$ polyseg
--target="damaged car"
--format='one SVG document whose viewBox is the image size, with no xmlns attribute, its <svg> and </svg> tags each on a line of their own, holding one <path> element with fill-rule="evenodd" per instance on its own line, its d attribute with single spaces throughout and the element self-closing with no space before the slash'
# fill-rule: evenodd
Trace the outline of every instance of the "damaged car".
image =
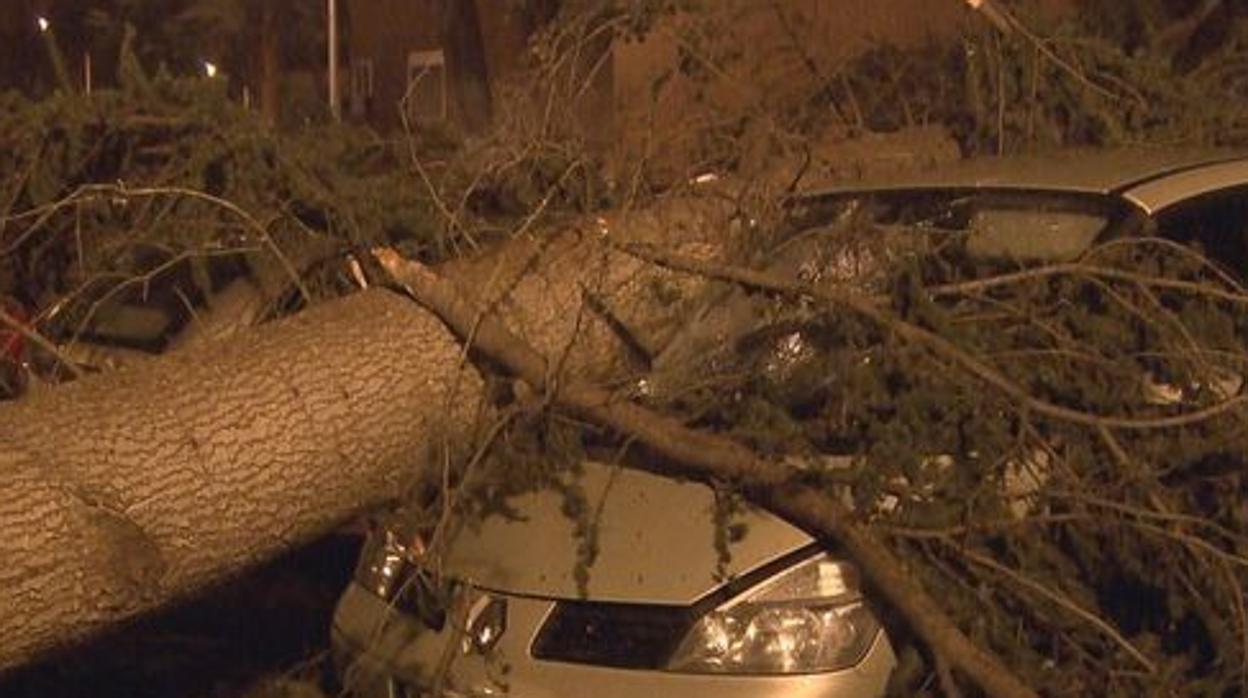
<svg viewBox="0 0 1248 698">
<path fill-rule="evenodd" d="M 877 696 L 894 664 L 893 652 L 862 592 L 854 567 L 801 531 L 763 512 L 750 511 L 734 522 L 746 531 L 720 558 L 714 545 L 716 493 L 706 486 L 588 461 L 573 476 L 589 502 L 596 502 L 596 558 L 585 577 L 577 581 L 580 537 L 559 493 L 541 490 L 509 501 L 512 513 L 463 528 L 439 563 L 439 573 L 453 582 L 442 590 L 422 568 L 420 536 L 382 529 L 371 535 L 352 584 L 342 598 L 334 622 L 334 645 L 345 688 L 360 696 L 420 696 L 438 687 L 445 696 L 663 695 L 774 696 Z"/>
<path fill-rule="evenodd" d="M 353 581 L 339 602 L 332 628 L 333 654 L 345 690 L 365 698 L 414 698 L 427 695 L 535 698 L 574 696 L 869 698 L 886 694 L 903 639 L 833 541 L 819 540 L 762 510 L 736 510 L 725 535 L 723 495 L 711 487 L 599 462 L 585 462 L 564 474 L 594 507 L 595 550 L 588 565 L 582 530 L 557 491 L 529 492 L 508 500 L 508 513 L 454 527 L 455 536 L 432 553 L 427 531 L 400 523 L 380 524 L 367 538 Z M 1248 277 L 1248 157 L 1150 150 L 1131 152 L 1066 153 L 1042 158 L 985 159 L 884 181 L 862 182 L 790 201 L 791 234 L 769 254 L 768 269 L 812 281 L 871 285 L 894 254 L 926 254 L 927 230 L 961 235 L 969 254 L 1027 264 L 1073 260 L 1098 242 L 1133 236 L 1156 236 L 1201 249 L 1234 281 Z M 662 393 L 691 366 L 724 361 L 771 382 L 779 399 L 798 404 L 841 379 L 837 371 L 871 371 L 869 346 L 827 361 L 838 350 L 817 324 L 769 315 L 765 300 L 736 288 L 720 287 L 655 360 L 652 374 L 637 385 L 638 400 Z M 1027 514 L 1027 499 L 1044 482 L 1044 463 L 1037 461 L 1014 480 L 1017 516 Z M 826 231 L 849 217 L 867 236 L 850 245 L 822 246 Z M 1155 403 L 1182 400 L 1184 388 L 1159 381 L 1142 389 L 1141 399 Z M 1239 393 L 1243 380 L 1231 373 L 1219 380 L 1220 394 Z M 947 459 L 932 457 L 939 467 L 956 467 Z"/>
</svg>

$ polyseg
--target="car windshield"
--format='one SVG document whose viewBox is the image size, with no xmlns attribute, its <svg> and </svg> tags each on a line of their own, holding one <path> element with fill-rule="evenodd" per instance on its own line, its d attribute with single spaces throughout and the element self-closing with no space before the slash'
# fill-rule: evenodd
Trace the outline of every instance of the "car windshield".
<svg viewBox="0 0 1248 698">
<path fill-rule="evenodd" d="M 970 257 L 999 258 L 1030 262 L 1065 261 L 1081 255 L 1110 225 L 1116 212 L 1106 197 L 1078 193 L 1005 190 L 921 189 L 917 190 L 888 190 L 817 196 L 795 202 L 791 214 L 796 228 L 819 230 L 833 238 L 844 235 L 851 227 L 864 236 L 901 233 L 911 236 L 942 236 L 945 242 L 963 246 Z"/>
<path fill-rule="evenodd" d="M 902 268 L 917 270 L 926 283 L 939 283 L 983 271 L 1076 259 L 1106 233 L 1116 219 L 1113 208 L 1101 197 L 1045 192 L 987 192 L 960 190 L 897 190 L 816 197 L 798 202 L 792 209 L 792 234 L 767 254 L 761 266 L 774 274 L 795 277 L 812 284 L 873 294 L 885 292 Z M 828 393 L 868 365 L 879 341 L 873 329 L 844 317 L 831 317 L 815 308 L 781 301 L 734 286 L 722 285 L 713 290 L 699 313 L 661 352 L 642 390 L 662 399 L 690 390 L 689 381 L 746 381 L 792 411 L 828 399 Z"/>
</svg>

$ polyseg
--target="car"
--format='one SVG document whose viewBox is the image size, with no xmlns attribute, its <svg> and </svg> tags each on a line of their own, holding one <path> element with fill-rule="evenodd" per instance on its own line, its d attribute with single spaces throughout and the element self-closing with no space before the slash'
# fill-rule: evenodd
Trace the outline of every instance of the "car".
<svg viewBox="0 0 1248 698">
<path fill-rule="evenodd" d="M 863 598 L 855 571 L 803 532 L 763 512 L 751 511 L 733 521 L 749 532 L 729 545 L 729 557 L 721 560 L 715 547 L 717 496 L 709 487 L 597 462 L 585 462 L 569 477 L 595 509 L 597 558 L 577 581 L 582 540 L 560 494 L 547 489 L 509 501 L 510 515 L 490 517 L 461 531 L 441 563 L 441 574 L 465 584 L 451 592 L 457 607 L 430 614 L 430 579 L 413 577 L 412 541 L 387 531 L 374 536 L 334 616 L 333 642 L 344 687 L 361 696 L 420 696 L 436 682 L 441 662 L 448 662 L 444 684 L 450 696 L 514 695 L 685 696 L 710 692 L 720 696 L 875 696 L 894 665 L 892 649 Z"/>
<path fill-rule="evenodd" d="M 510 499 L 507 513 L 455 527 L 458 533 L 432 555 L 421 532 L 403 524 L 382 525 L 368 536 L 353 580 L 339 602 L 332 624 L 333 659 L 346 690 L 366 698 L 411 698 L 430 694 L 532 698 L 573 696 L 869 698 L 885 694 L 900 653 L 885 610 L 874 605 L 852 564 L 830 542 L 818 540 L 761 510 L 735 511 L 726 535 L 722 496 L 710 487 L 600 462 L 586 462 L 564 474 L 592 505 L 596 552 L 589 565 L 583 525 L 567 513 L 566 494 L 544 489 Z M 1158 236 L 1202 249 L 1235 284 L 1248 277 L 1248 156 L 1150 149 L 1065 153 L 1028 158 L 991 158 L 804 195 L 787 202 L 792 231 L 768 256 L 768 269 L 814 280 L 830 277 L 870 286 L 893 247 L 873 247 L 871 238 L 828 257 L 819 243 L 825 230 L 847 217 L 869 221 L 868 235 L 916 240 L 915 231 L 944 230 L 965 234 L 969 253 L 1023 264 L 1075 259 L 1095 243 L 1130 236 Z M 654 372 L 638 385 L 638 400 L 665 392 L 696 362 L 729 361 L 775 380 L 780 394 L 800 401 L 812 377 L 798 368 L 816 345 L 797 323 L 771 321 L 759 296 L 722 286 L 654 361 Z M 1044 480 L 1042 459 L 1009 484 L 1022 506 L 1010 510 L 1024 517 L 1027 498 Z M 1180 389 L 1158 384 L 1142 399 L 1161 400 Z M 1237 393 L 1244 381 L 1230 375 L 1220 390 Z"/>
</svg>

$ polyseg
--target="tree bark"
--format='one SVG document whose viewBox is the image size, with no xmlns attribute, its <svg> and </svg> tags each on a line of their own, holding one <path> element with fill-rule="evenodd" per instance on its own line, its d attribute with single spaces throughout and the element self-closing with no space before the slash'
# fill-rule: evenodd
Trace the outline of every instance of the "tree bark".
<svg viewBox="0 0 1248 698">
<path fill-rule="evenodd" d="M 492 92 L 485 44 L 475 0 L 451 0 L 443 8 L 441 13 L 443 42 L 447 52 L 448 74 L 461 110 L 464 124 L 473 132 L 481 132 L 488 126 L 492 118 L 493 106 Z"/>
<path fill-rule="evenodd" d="M 280 33 L 278 27 L 278 4 L 270 0 L 260 3 L 261 27 L 258 37 L 260 94 L 259 98 L 261 115 L 264 123 L 270 126 L 278 125 L 281 115 L 281 76 L 282 70 Z"/>
<path fill-rule="evenodd" d="M 733 208 L 726 200 L 673 198 L 652 208 L 609 215 L 558 231 L 548 231 L 540 238 L 518 237 L 483 254 L 453 261 L 439 268 L 439 273 L 456 281 L 476 306 L 490 309 L 519 337 L 545 355 L 558 358 L 561 364 L 583 379 L 609 383 L 637 370 L 636 356 L 621 344 L 620 328 L 626 328 L 642 346 L 662 347 L 678 329 L 679 320 L 696 307 L 709 283 L 707 279 L 663 269 L 616 248 L 622 244 L 658 244 L 701 259 L 718 259 L 733 242 Z"/>
<path fill-rule="evenodd" d="M 437 318 L 389 292 L 371 291 L 310 309 L 294 317 L 193 346 L 120 370 L 84 378 L 14 403 L 0 404 L 0 561 L 0 672 L 137 614 L 194 593 L 252 563 L 275 556 L 396 495 L 427 449 L 470 440 L 484 392 L 479 375 L 464 366 L 461 346 Z M 705 257 L 724 247 L 731 206 L 675 201 L 656 210 L 619 215 L 546 236 L 541 243 L 521 238 L 479 257 L 448 264 L 443 272 L 475 290 L 474 301 L 507 314 L 513 331 L 561 360 L 570 373 L 600 380 L 617 379 L 632 367 L 611 321 L 585 309 L 587 293 L 647 343 L 661 344 L 675 324 L 662 321 L 691 306 L 705 283 L 637 260 L 606 245 L 605 231 L 629 240 L 666 243 Z"/>
<path fill-rule="evenodd" d="M 149 362 L 141 371 L 121 370 L 62 386 L 30 401 L 0 407 L 0 531 L 0 669 L 13 666 L 135 614 L 192 593 L 241 568 L 316 537 L 364 509 L 396 496 L 426 450 L 468 434 L 483 388 L 478 375 L 463 366 L 458 345 L 439 321 L 393 293 L 373 291 L 322 306 L 284 321 L 244 333 L 228 343 L 209 344 Z"/>
</svg>

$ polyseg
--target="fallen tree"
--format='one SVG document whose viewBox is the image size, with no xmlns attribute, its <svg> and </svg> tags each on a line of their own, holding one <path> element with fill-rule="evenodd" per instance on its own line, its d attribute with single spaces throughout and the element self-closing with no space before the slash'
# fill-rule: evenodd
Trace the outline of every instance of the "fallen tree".
<svg viewBox="0 0 1248 698">
<path fill-rule="evenodd" d="M 1166 689 L 1232 691 L 1244 680 L 1237 660 L 1248 633 L 1242 608 L 1246 542 L 1238 509 L 1210 491 L 1241 492 L 1243 392 L 1227 386 L 1244 357 L 1237 326 L 1248 296 L 1200 256 L 1160 239 L 1123 240 L 1093 249 L 1080 261 L 985 276 L 960 278 L 956 248 L 926 272 L 956 280 L 933 283 L 902 269 L 884 270 L 892 292 L 874 295 L 636 245 L 620 246 L 639 258 L 780 297 L 776 339 L 798 337 L 823 349 L 781 348 L 783 354 L 804 356 L 782 370 L 756 363 L 676 367 L 692 374 L 685 385 L 722 383 L 708 391 L 710 404 L 682 397 L 665 415 L 637 405 L 638 394 L 564 379 L 552 363 L 427 269 L 382 252 L 383 261 L 414 297 L 447 321 L 464 341 L 546 396 L 543 403 L 608 428 L 626 449 L 641 443 L 648 455 L 623 463 L 727 486 L 818 536 L 837 542 L 930 654 L 944 695 L 958 695 L 961 678 L 987 695 L 1128 695 L 1152 684 Z M 819 466 L 819 447 L 831 422 L 849 423 L 851 466 Z M 807 394 L 795 411 L 762 374 L 786 370 Z M 828 247 L 799 248 L 802 259 L 837 259 L 836 232 L 823 231 Z M 820 333 L 851 352 L 849 361 L 826 363 L 820 352 L 837 353 L 818 343 Z M 545 451 L 553 469 L 568 455 Z M 1223 602 L 1241 610 L 1225 616 L 1215 610 Z"/>
<path fill-rule="evenodd" d="M 188 596 L 244 567 L 310 540 L 369 507 L 399 497 L 420 448 L 438 449 L 470 432 L 481 395 L 481 380 L 462 364 L 459 350 L 440 323 L 389 293 L 371 292 L 330 304 L 238 338 L 65 385 L 29 401 L 0 406 L 0 458 L 5 476 L 0 480 L 0 555 L 6 562 L 0 573 L 0 667 L 10 667 L 84 638 L 123 619 Z M 395 370 L 416 357 L 431 373 Z"/>
<path fill-rule="evenodd" d="M 497 317 L 485 316 L 449 283 L 422 266 L 401 260 L 392 250 L 378 252 L 383 263 L 420 303 L 444 320 L 463 341 L 480 350 L 559 406 L 643 443 L 668 460 L 661 469 L 671 475 L 675 468 L 704 481 L 730 482 L 751 499 L 822 538 L 837 540 L 891 605 L 895 605 L 937 655 L 968 676 L 988 694 L 1005 698 L 1029 698 L 1037 695 L 989 653 L 969 640 L 922 587 L 915 583 L 897 559 L 859 517 L 815 487 L 803 484 L 793 470 L 761 457 L 733 441 L 687 428 L 680 420 L 649 411 L 601 387 L 582 383 L 560 384 L 551 382 L 552 363 L 510 331 Z"/>
<path fill-rule="evenodd" d="M 421 465 L 474 442 L 474 431 L 489 427 L 491 393 L 441 322 L 382 289 L 328 302 L 291 317 L 144 361 L 138 365 L 89 376 L 0 407 L 0 458 L 7 475 L 0 483 L 0 553 L 7 563 L 0 575 L 0 669 L 20 664 L 50 649 L 74 643 L 113 623 L 195 593 L 243 568 L 312 539 L 346 520 L 401 497 Z M 636 345 L 658 344 L 672 331 L 673 313 L 693 298 L 700 286 L 609 248 L 597 233 L 569 228 L 537 245 L 520 240 L 486 256 L 448 266 L 483 305 L 507 308 L 515 330 L 575 368 L 575 375 L 603 378 L 636 368 Z M 641 242 L 682 230 L 688 252 L 713 253 L 704 236 L 728 210 L 715 203 L 672 202 L 668 209 L 611 217 Z M 635 328 L 626 344 L 615 332 L 623 325 Z"/>
<path fill-rule="evenodd" d="M 426 185 L 416 206 L 390 208 L 376 189 L 411 191 L 410 180 L 390 176 L 395 152 L 374 143 L 334 152 L 342 160 L 309 164 L 251 129 L 223 138 L 204 123 L 230 112 L 217 102 L 203 114 L 184 104 L 153 114 L 108 101 L 99 111 L 69 113 L 73 129 L 44 128 L 72 105 L 12 111 L 39 135 L 6 151 L 2 242 L 38 295 L 85 290 L 97 272 L 134 296 L 174 261 L 190 261 L 196 286 L 212 291 L 210 256 L 235 253 L 270 290 L 292 285 L 305 301 L 335 294 L 309 285 L 308 259 L 322 243 L 332 254 L 386 241 L 428 262 L 479 247 L 487 252 L 438 267 L 473 303 L 451 322 L 470 347 L 489 350 L 494 318 L 544 358 L 511 367 L 546 396 L 629 434 L 649 437 L 683 472 L 739 483 L 750 496 L 811 530 L 840 538 L 918 633 L 948 694 L 967 678 L 992 695 L 1135 695 L 1145 686 L 1202 685 L 1215 694 L 1241 688 L 1248 624 L 1240 592 L 1245 545 L 1235 465 L 1170 459 L 1209 444 L 1239 448 L 1240 402 L 1202 400 L 1199 410 L 1177 414 L 1118 400 L 1139 373 L 1107 379 L 1118 366 L 1080 343 L 1089 336 L 1120 340 L 1161 333 L 1189 362 L 1171 373 L 1203 381 L 1214 354 L 1235 363 L 1241 350 L 1193 341 L 1187 305 L 1174 305 L 1174 291 L 1241 306 L 1243 289 L 1197 277 L 1173 278 L 1128 256 L 1109 267 L 1080 265 L 936 285 L 906 282 L 878 298 L 830 297 L 790 280 L 704 262 L 769 240 L 733 237 L 733 200 L 708 199 L 680 225 L 661 218 L 621 241 L 615 219 L 535 236 L 552 200 L 589 208 L 602 194 L 585 154 L 551 136 L 546 122 L 510 142 L 478 179 L 441 189 L 426 176 L 425 150 L 412 145 L 410 166 Z M 474 443 L 496 385 L 509 390 L 509 376 L 467 368 L 465 349 L 431 318 L 379 292 L 371 292 L 131 370 L 95 377 L 1 408 L 3 526 L 0 669 L 91 634 L 94 630 L 180 597 L 395 496 L 421 460 L 453 461 L 454 446 Z M 586 384 L 643 376 L 708 275 L 864 320 L 891 342 L 877 376 L 900 384 L 897 409 L 871 401 L 875 441 L 847 485 L 865 521 L 829 497 L 851 475 L 815 470 L 798 477 L 776 464 L 789 447 L 810 458 L 808 425 L 778 419 L 764 400 L 736 403 L 710 390 L 701 405 L 662 405 L 673 416 L 659 420 Z M 1002 47 L 993 34 L 975 39 L 990 63 L 974 65 L 965 91 L 997 94 L 998 110 L 958 93 L 946 106 L 974 128 L 962 140 L 978 149 L 1040 140 L 1110 142 L 1131 134 L 1134 99 L 1086 110 L 1096 92 L 1048 89 L 1068 82 L 1068 70 L 1023 42 Z M 787 113 L 824 112 L 828 98 L 845 107 L 870 94 L 854 127 L 872 128 L 897 115 L 909 77 L 891 91 L 868 91 L 895 58 L 922 85 L 937 62 L 887 54 L 859 64 Z M 1001 346 L 1002 315 L 1046 332 L 1055 307 L 1091 287 L 1118 315 L 1082 317 L 1040 347 Z M 1041 514 L 1016 520 L 987 489 L 1038 449 L 1059 476 L 1031 503 Z M 475 197 L 505 200 L 508 187 L 520 190 L 521 216 L 483 234 L 473 223 Z M 1103 595 L 1117 574 L 1152 607 L 1139 624 Z M 735 145 L 740 128 L 775 115 L 711 120 L 705 140 Z M 944 479 L 927 471 L 931 455 L 990 453 Z M 1239 112 L 1207 114 L 1176 97 L 1165 102 L 1200 124 L 1238 123 Z M 156 267 L 118 254 L 167 245 Z M 971 317 L 947 315 L 928 295 L 965 302 Z M 1035 296 L 1004 311 L 993 288 Z M 910 503 L 889 517 L 872 507 L 885 495 Z M 602 243 L 658 242 L 693 256 Z M 657 271 L 635 256 L 696 273 L 688 278 Z M 1196 329 L 1234 338 L 1238 320 Z M 168 144 L 178 138 L 196 143 L 187 163 Z M 690 426 L 729 433 L 736 444 L 682 430 Z M 1094 379 L 1084 382 L 1056 357 L 1072 357 Z M 72 245 L 83 220 L 91 231 L 85 251 Z M 1132 74 L 1112 51 L 1110 77 Z M 1168 135 L 1175 118 L 1145 123 Z M 142 164 L 140 175 L 115 168 L 117 161 Z M 335 180 L 340 161 L 361 167 Z M 504 229 L 514 240 L 489 249 Z M 778 122 L 798 132 L 801 118 Z M 1035 361 L 999 360 L 1010 352 Z M 984 440 L 971 427 L 992 425 Z"/>
<path fill-rule="evenodd" d="M 1011 674 L 1046 656 L 1030 643 L 1001 646 L 999 634 L 968 641 L 966 601 L 942 584 L 948 562 L 916 557 L 912 542 L 930 541 L 973 564 L 961 572 L 1016 604 L 1022 597 L 988 580 L 997 574 L 1073 617 L 1028 632 L 1113 650 L 1117 657 L 1061 679 L 1081 686 L 1137 662 L 1150 681 L 1171 657 L 1125 636 L 1072 575 L 1050 590 L 1011 568 L 1030 547 L 1057 543 L 1048 537 L 997 537 L 1071 524 L 1115 527 L 1177 547 L 1197 566 L 1235 564 L 1233 512 L 1200 513 L 1202 485 L 1162 460 L 1205 444 L 1238 444 L 1217 419 L 1241 417 L 1240 400 L 1150 419 L 1128 400 L 1112 403 L 1135 414 L 1100 416 L 1054 403 L 1035 383 L 1023 389 L 1019 363 L 985 363 L 978 342 L 1002 332 L 954 331 L 936 307 L 910 308 L 910 317 L 896 317 L 886 297 L 831 294 L 784 277 L 723 265 L 704 241 L 690 246 L 697 256 L 659 250 L 597 231 L 569 228 L 560 242 L 502 248 L 493 256 L 447 267 L 445 273 L 473 289 L 472 304 L 431 302 L 470 345 L 585 416 L 652 443 L 672 470 L 736 484 L 750 497 L 813 531 L 839 540 L 934 654 L 938 674 L 943 662 L 993 695 L 1031 695 L 1033 675 L 1023 684 Z M 485 393 L 476 372 L 465 370 L 465 350 L 436 321 L 381 291 L 373 291 L 322 306 L 223 343 L 201 345 L 133 369 L 91 377 L 3 409 L 8 479 L 0 520 L 6 527 L 5 630 L 0 656 L 8 666 L 154 606 L 195 592 L 236 568 L 306 539 L 349 516 L 397 495 L 419 461 L 455 459 L 450 445 L 472 443 Z M 877 364 L 881 377 L 903 368 L 917 382 L 946 380 L 931 364 L 953 366 L 963 378 L 941 388 L 951 405 L 969 407 L 988 428 L 998 415 L 1029 414 L 1023 441 L 1047 446 L 1063 464 L 1062 478 L 1037 497 L 1058 509 L 1013 523 L 989 493 L 947 500 L 932 494 L 883 519 L 868 498 L 862 516 L 839 507 L 827 488 L 836 476 L 777 465 L 775 445 L 748 439 L 749 447 L 687 430 L 701 418 L 655 418 L 614 391 L 585 387 L 584 375 L 599 381 L 628 374 L 630 345 L 617 334 L 636 318 L 657 317 L 675 285 L 669 272 L 654 272 L 642 259 L 693 274 L 706 277 L 846 311 L 877 324 L 917 350 L 919 363 Z M 1060 283 L 1120 283 L 1144 295 L 1180 292 L 1214 304 L 1242 305 L 1242 293 L 1182 275 L 1206 263 L 1181 250 L 1189 265 L 1156 277 L 1115 265 L 1068 265 L 927 287 L 923 294 L 969 295 L 1019 285 L 1063 302 L 1073 294 Z M 922 460 L 924 431 L 944 431 L 963 417 L 955 410 L 918 413 L 897 423 L 917 440 L 909 452 L 894 452 L 892 461 L 869 453 L 858 484 L 869 493 L 903 467 L 913 491 L 956 492 L 960 482 L 904 469 L 906 460 Z M 1195 335 L 1174 328 L 1167 313 L 1150 318 L 1120 296 L 1110 295 L 1148 330 L 1189 347 Z M 1136 439 L 1132 434 L 1211 423 L 1213 440 Z M 1074 430 L 1055 438 L 1049 419 L 1093 431 L 1101 450 L 1082 454 Z M 1177 482 L 1139 480 L 1136 460 L 1170 469 Z M 1082 480 L 1097 486 L 1073 510 L 1061 489 Z M 1006 563 L 975 549 L 1002 539 L 1013 553 Z M 1202 581 L 1215 599 L 1239 583 L 1212 575 Z M 500 302 L 518 290 L 532 305 L 527 314 Z M 1202 619 L 1224 653 L 1216 620 Z M 509 354 L 528 343 L 544 347 L 540 353 Z M 941 588 L 941 604 L 933 604 L 923 586 Z M 578 365 L 604 352 L 620 360 Z M 1232 644 L 1239 620 L 1223 619 Z M 915 398 L 903 391 L 893 396 L 899 408 Z M 992 654 L 1005 650 L 1010 657 L 1009 671 Z M 897 432 L 871 447 L 895 447 Z M 591 307 L 628 309 L 628 313 L 600 313 Z M 1130 254 L 1119 262 L 1148 265 Z M 1052 386 L 1071 380 L 1059 370 Z M 514 328 L 500 334 L 499 316 Z M 1190 323 L 1199 306 L 1182 311 Z M 896 349 L 899 361 L 917 357 Z"/>
</svg>

